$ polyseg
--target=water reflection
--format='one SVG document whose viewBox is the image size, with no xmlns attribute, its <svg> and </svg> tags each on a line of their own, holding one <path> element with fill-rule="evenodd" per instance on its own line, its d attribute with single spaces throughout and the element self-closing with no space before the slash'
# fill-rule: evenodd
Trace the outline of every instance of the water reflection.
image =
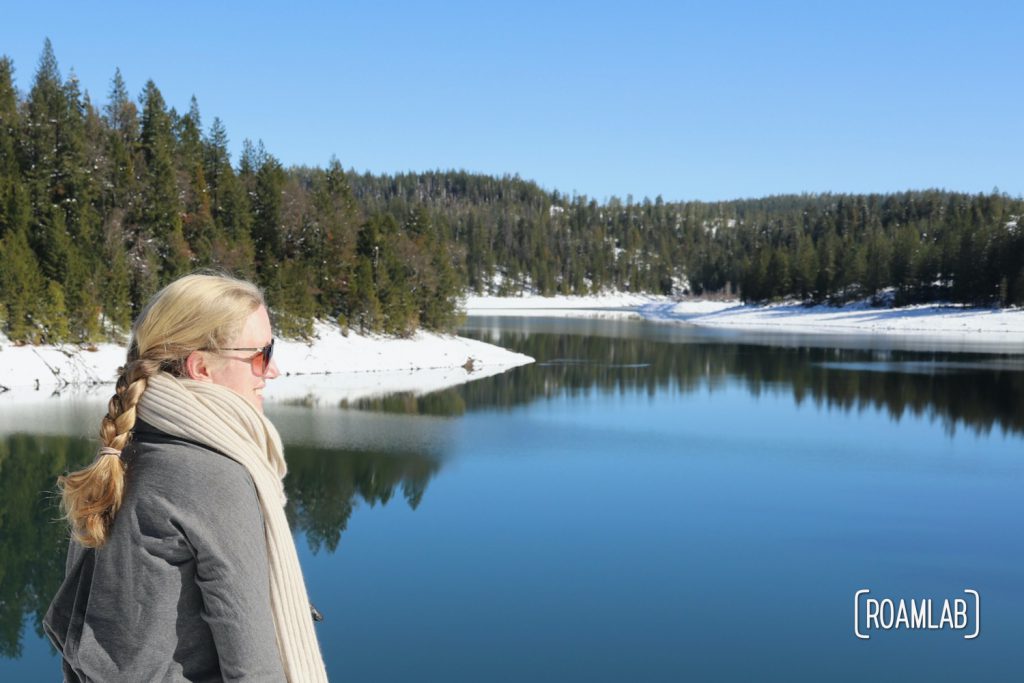
<svg viewBox="0 0 1024 683">
<path fill-rule="evenodd" d="M 346 403 L 342 407 L 371 411 L 408 415 L 418 415 L 448 417 L 454 417 L 462 415 L 466 412 L 466 403 L 464 395 L 456 389 L 449 389 L 421 395 L 411 392 L 403 392 Z"/>
<path fill-rule="evenodd" d="M 949 435 L 962 426 L 983 434 L 995 428 L 1012 433 L 1024 433 L 1024 360 L 1019 355 L 973 354 L 892 349 L 858 349 L 803 345 L 780 347 L 708 339 L 704 336 L 666 335 L 655 326 L 656 334 L 642 335 L 643 325 L 629 321 L 589 321 L 586 334 L 537 333 L 527 325 L 517 330 L 515 321 L 504 321 L 501 329 L 479 324 L 466 327 L 462 333 L 533 356 L 538 362 L 500 375 L 425 396 L 404 395 L 359 402 L 353 407 L 412 415 L 462 415 L 467 409 L 508 408 L 561 394 L 576 396 L 594 389 L 612 393 L 638 392 L 653 396 L 662 391 L 687 392 L 711 390 L 737 381 L 755 396 L 767 391 L 789 393 L 798 404 L 808 400 L 820 407 L 847 411 L 874 408 L 883 410 L 896 422 L 907 414 L 939 419 Z"/>
<path fill-rule="evenodd" d="M 20 658 L 22 646 L 22 623 L 27 618 L 31 618 L 37 637 L 43 638 L 42 618 L 64 575 L 64 562 L 67 539 L 64 525 L 59 519 L 59 507 L 55 492 L 55 477 L 67 470 L 79 467 L 91 459 L 94 451 L 88 440 L 65 437 L 14 435 L 0 439 L 0 657 Z"/>
<path fill-rule="evenodd" d="M 378 504 L 385 505 L 399 492 L 413 510 L 421 503 L 429 481 L 439 471 L 439 461 L 419 455 L 332 450 L 297 446 L 287 446 L 289 473 L 284 482 L 288 499 L 287 513 L 293 529 L 304 533 L 312 551 L 316 552 L 325 547 L 330 553 L 335 551 L 358 499 L 371 506 Z"/>
<path fill-rule="evenodd" d="M 54 481 L 59 474 L 85 465 L 94 455 L 95 442 L 84 438 L 16 434 L 0 439 L 0 622 L 0 658 L 16 659 L 22 656 L 23 625 L 30 620 L 38 638 L 45 638 L 40 624 L 50 601 L 63 579 L 67 540 L 67 528 L 61 519 Z M 354 508 L 361 502 L 371 506 L 388 504 L 400 493 L 406 504 L 415 510 L 440 466 L 437 460 L 415 454 L 367 452 L 286 445 L 290 473 L 286 479 L 287 511 L 293 529 L 304 534 L 311 550 L 335 552 Z"/>
</svg>

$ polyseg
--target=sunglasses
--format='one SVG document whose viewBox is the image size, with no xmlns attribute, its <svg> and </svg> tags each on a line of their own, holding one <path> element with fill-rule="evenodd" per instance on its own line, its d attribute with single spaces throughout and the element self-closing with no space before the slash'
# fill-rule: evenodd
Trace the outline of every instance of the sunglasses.
<svg viewBox="0 0 1024 683">
<path fill-rule="evenodd" d="M 259 348 L 249 347 L 244 347 L 224 348 L 217 351 L 211 351 L 215 353 L 219 353 L 219 351 L 255 351 L 256 353 L 250 357 L 240 358 L 228 356 L 228 358 L 249 362 L 253 373 L 258 376 L 263 377 L 269 372 L 269 368 L 273 354 L 274 344 L 273 338 L 267 345 Z"/>
</svg>

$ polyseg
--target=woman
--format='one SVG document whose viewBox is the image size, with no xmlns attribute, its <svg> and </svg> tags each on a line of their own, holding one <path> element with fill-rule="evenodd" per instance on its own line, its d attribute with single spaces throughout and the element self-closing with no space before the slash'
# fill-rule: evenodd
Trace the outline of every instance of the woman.
<svg viewBox="0 0 1024 683">
<path fill-rule="evenodd" d="M 48 636 L 63 655 L 64 676 L 70 681 L 212 681 L 217 680 L 326 681 L 297 555 L 284 511 L 283 479 L 286 469 L 279 435 L 261 411 L 265 382 L 278 376 L 270 323 L 261 292 L 250 283 L 219 275 L 189 275 L 170 284 L 154 296 L 135 322 L 127 357 L 101 425 L 101 449 L 91 466 L 60 478 L 64 508 L 72 529 L 65 580 L 43 620 Z"/>
</svg>

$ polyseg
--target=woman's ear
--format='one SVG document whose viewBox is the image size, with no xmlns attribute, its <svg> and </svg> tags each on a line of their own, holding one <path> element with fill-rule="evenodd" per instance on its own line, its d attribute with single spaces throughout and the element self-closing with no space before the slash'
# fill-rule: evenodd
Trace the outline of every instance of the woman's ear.
<svg viewBox="0 0 1024 683">
<path fill-rule="evenodd" d="M 205 354 L 201 351 L 194 351 L 185 358 L 184 365 L 185 374 L 188 378 L 199 381 L 213 382 Z"/>
</svg>

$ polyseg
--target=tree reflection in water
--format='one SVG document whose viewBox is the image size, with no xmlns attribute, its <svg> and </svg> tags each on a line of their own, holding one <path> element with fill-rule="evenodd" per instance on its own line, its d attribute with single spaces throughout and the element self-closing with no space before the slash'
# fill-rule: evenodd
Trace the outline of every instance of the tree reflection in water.
<svg viewBox="0 0 1024 683">
<path fill-rule="evenodd" d="M 21 657 L 22 625 L 25 618 L 31 615 L 37 636 L 43 638 L 42 618 L 64 575 L 67 540 L 66 528 L 60 517 L 59 501 L 56 491 L 56 478 L 65 471 L 81 467 L 93 457 L 95 445 L 87 439 L 62 436 L 19 435 L 0 437 L 0 656 L 11 658 Z"/>
<path fill-rule="evenodd" d="M 284 483 L 288 500 L 287 512 L 293 529 L 303 531 L 313 553 L 325 546 L 330 553 L 335 551 L 357 501 L 357 496 L 371 506 L 388 503 L 399 489 L 407 504 L 415 510 L 421 502 L 429 481 L 439 470 L 440 462 L 420 455 L 364 452 L 321 449 L 298 446 L 286 446 L 289 471 Z"/>
<path fill-rule="evenodd" d="M 94 440 L 61 436 L 12 435 L 0 439 L 0 657 L 17 658 L 21 657 L 24 620 L 31 616 L 37 637 L 44 638 L 41 625 L 43 616 L 64 575 L 68 533 L 60 514 L 55 482 L 59 474 L 85 465 L 95 454 Z M 423 498 L 429 480 L 439 469 L 438 461 L 413 454 L 402 455 L 320 449 L 285 445 L 290 470 L 286 479 L 287 511 L 294 530 L 303 532 L 314 553 L 323 547 L 334 553 L 358 498 L 371 506 L 389 503 L 398 491 L 414 510 Z"/>
<path fill-rule="evenodd" d="M 994 428 L 1013 433 L 1024 433 L 1024 360 L 1020 356 L 937 352 L 859 350 L 809 346 L 775 347 L 751 344 L 698 342 L 683 343 L 636 338 L 562 334 L 530 334 L 508 330 L 489 336 L 471 331 L 464 333 L 534 357 L 538 362 L 512 371 L 425 396 L 404 395 L 358 402 L 351 407 L 407 414 L 459 416 L 469 409 L 509 408 L 556 395 L 578 396 L 595 389 L 611 393 L 640 392 L 653 396 L 660 391 L 694 392 L 739 383 L 755 396 L 765 392 L 789 392 L 798 404 L 810 399 L 818 406 L 847 411 L 874 408 L 884 410 L 897 422 L 907 413 L 941 420 L 947 433 L 953 434 L 959 425 L 985 435 Z"/>
</svg>

